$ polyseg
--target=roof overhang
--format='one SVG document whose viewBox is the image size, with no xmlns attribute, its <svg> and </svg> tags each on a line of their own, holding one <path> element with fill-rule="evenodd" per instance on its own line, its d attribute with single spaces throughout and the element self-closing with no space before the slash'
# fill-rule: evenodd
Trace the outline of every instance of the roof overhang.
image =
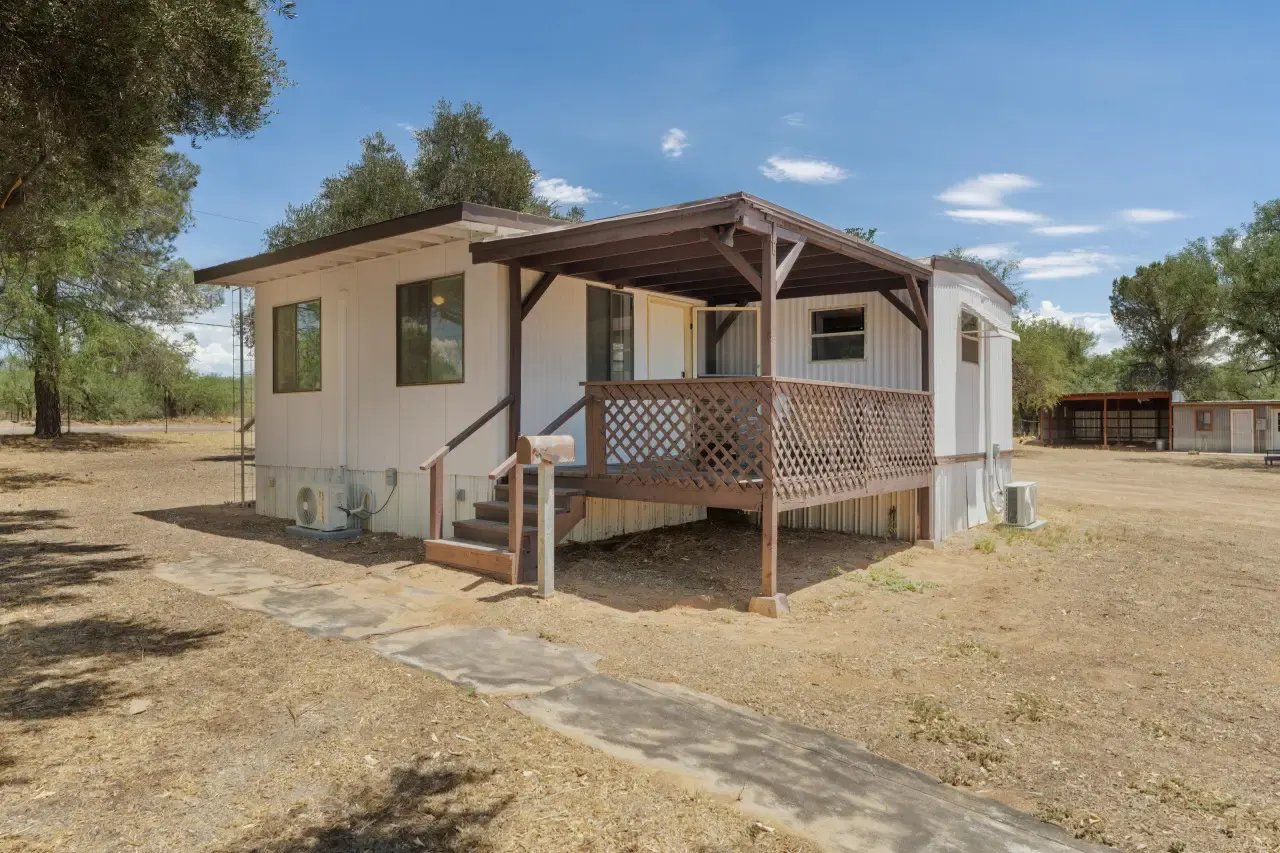
<svg viewBox="0 0 1280 853">
<path fill-rule="evenodd" d="M 541 230 L 560 224 L 560 220 L 465 202 L 435 208 L 344 231 L 277 250 L 197 270 L 194 279 L 199 284 L 253 286 L 277 279 L 420 249 L 453 241 L 469 241 L 488 236 L 505 236 Z"/>
<path fill-rule="evenodd" d="M 975 276 L 993 289 L 1011 305 L 1017 304 L 1018 296 L 986 267 L 980 263 L 939 255 L 934 255 L 926 259 L 932 269 Z"/>
<path fill-rule="evenodd" d="M 769 234 L 776 235 L 779 262 L 798 244 L 804 244 L 777 295 L 782 298 L 905 288 L 905 278 L 931 279 L 931 267 L 745 193 L 728 195 L 516 236 L 496 237 L 471 243 L 473 261 L 503 263 L 620 287 L 636 288 L 705 301 L 710 305 L 743 304 L 759 300 L 760 294 L 731 256 L 748 265 L 758 274 Z"/>
</svg>

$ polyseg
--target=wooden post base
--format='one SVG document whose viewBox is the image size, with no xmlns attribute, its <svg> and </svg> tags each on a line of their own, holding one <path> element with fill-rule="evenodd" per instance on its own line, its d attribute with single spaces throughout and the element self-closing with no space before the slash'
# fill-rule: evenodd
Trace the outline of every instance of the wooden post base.
<svg viewBox="0 0 1280 853">
<path fill-rule="evenodd" d="M 790 615 L 790 606 L 786 594 L 778 593 L 772 596 L 758 596 L 751 599 L 748 608 L 749 612 L 773 618 L 783 617 Z"/>
</svg>

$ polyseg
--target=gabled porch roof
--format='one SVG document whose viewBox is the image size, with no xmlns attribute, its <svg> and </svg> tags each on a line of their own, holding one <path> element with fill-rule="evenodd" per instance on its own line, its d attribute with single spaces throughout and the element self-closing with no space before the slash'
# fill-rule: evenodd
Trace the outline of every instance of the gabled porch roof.
<svg viewBox="0 0 1280 853">
<path fill-rule="evenodd" d="M 759 300 L 762 263 L 770 233 L 776 237 L 779 287 L 776 298 L 891 290 L 904 287 L 906 278 L 928 281 L 932 274 L 931 267 L 741 191 L 720 197 L 542 230 L 536 233 L 487 239 L 470 244 L 473 261 L 505 263 L 556 275 L 565 275 L 610 285 L 642 289 L 706 301 L 710 305 L 741 304 Z"/>
</svg>

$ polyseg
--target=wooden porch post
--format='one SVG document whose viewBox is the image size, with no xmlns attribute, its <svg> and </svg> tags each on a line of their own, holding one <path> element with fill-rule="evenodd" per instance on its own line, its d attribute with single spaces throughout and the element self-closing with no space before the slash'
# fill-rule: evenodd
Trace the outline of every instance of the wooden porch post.
<svg viewBox="0 0 1280 853">
<path fill-rule="evenodd" d="M 788 614 L 789 606 L 786 595 L 778 592 L 777 573 L 778 511 L 775 479 L 777 475 L 775 450 L 777 438 L 775 428 L 776 404 L 776 340 L 775 313 L 777 290 L 777 232 L 771 228 L 770 234 L 762 239 L 763 255 L 761 262 L 761 374 L 768 390 L 763 415 L 765 438 L 762 448 L 764 472 L 761 511 L 761 592 L 748 604 L 751 612 L 773 617 Z"/>
<path fill-rule="evenodd" d="M 1108 445 L 1108 401 L 1104 395 L 1102 410 L 1102 444 L 1105 450 Z"/>
<path fill-rule="evenodd" d="M 522 338 L 523 299 L 521 277 L 521 268 L 519 263 L 510 263 L 508 267 L 509 310 L 508 385 L 508 392 L 511 397 L 511 402 L 508 409 L 508 454 L 515 453 L 520 431 L 521 399 Z"/>
<path fill-rule="evenodd" d="M 918 284 L 914 276 L 905 276 L 908 291 L 914 311 L 919 318 L 921 373 L 921 390 L 928 392 L 932 395 L 931 344 L 932 319 L 930 314 L 928 281 L 922 286 Z M 931 485 L 916 489 L 917 513 L 917 539 L 929 542 L 933 541 L 932 514 L 932 489 Z"/>
</svg>

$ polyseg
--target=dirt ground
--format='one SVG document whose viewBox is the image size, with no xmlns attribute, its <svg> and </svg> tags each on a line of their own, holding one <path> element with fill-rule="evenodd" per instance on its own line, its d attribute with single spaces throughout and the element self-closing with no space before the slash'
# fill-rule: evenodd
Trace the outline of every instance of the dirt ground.
<svg viewBox="0 0 1280 853">
<path fill-rule="evenodd" d="M 226 505 L 233 479 L 222 434 L 156 436 L 80 436 L 48 447 L 25 438 L 0 438 L 0 815 L 0 845 L 15 849 L 394 850 L 810 850 L 812 845 L 670 778 L 640 770 L 553 735 L 505 707 L 341 641 L 319 639 L 152 578 L 149 566 L 200 552 L 230 554 L 276 573 L 311 579 L 349 579 L 388 569 L 447 596 L 446 621 L 501 626 L 598 651 L 604 672 L 673 682 L 855 739 L 878 752 L 1129 851 L 1280 851 L 1280 568 L 1280 469 L 1266 470 L 1256 458 L 1020 448 L 1016 476 L 1038 480 L 1046 529 L 1027 536 L 975 530 L 932 550 L 831 534 L 783 531 L 779 577 L 793 604 L 793 618 L 774 621 L 742 612 L 756 585 L 758 535 L 748 527 L 703 523 L 560 552 L 555 601 L 420 562 L 420 545 L 385 535 L 329 545 L 284 538 L 283 523 Z"/>
</svg>

